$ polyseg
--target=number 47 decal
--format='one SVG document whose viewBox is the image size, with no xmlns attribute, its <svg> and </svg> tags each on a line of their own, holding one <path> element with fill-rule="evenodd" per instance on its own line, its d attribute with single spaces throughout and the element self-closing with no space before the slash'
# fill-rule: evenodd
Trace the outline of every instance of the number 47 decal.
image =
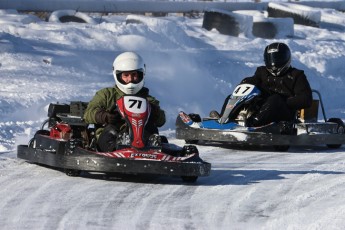
<svg viewBox="0 0 345 230">
<path fill-rule="evenodd" d="M 235 96 L 243 96 L 247 95 L 251 92 L 254 87 L 253 85 L 247 84 L 243 84 L 238 86 L 237 86 L 234 91 L 233 94 Z"/>
</svg>

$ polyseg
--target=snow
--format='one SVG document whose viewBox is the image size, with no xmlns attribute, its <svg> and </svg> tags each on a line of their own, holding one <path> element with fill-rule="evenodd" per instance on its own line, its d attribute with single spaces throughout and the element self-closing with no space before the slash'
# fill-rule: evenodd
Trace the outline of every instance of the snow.
<svg viewBox="0 0 345 230">
<path fill-rule="evenodd" d="M 179 178 L 155 177 L 105 178 L 98 174 L 70 177 L 59 171 L 26 162 L 16 158 L 16 146 L 28 142 L 46 118 L 49 103 L 77 101 L 89 101 L 98 89 L 114 85 L 111 66 L 114 58 L 123 51 L 133 50 L 142 55 L 147 65 L 146 85 L 153 96 L 158 97 L 169 121 L 159 130 L 173 143 L 182 146 L 185 141 L 174 138 L 175 120 L 178 112 L 198 113 L 204 118 L 213 109 L 219 110 L 225 98 L 243 78 L 253 74 L 256 67 L 263 64 L 263 49 L 271 42 L 280 41 L 289 44 L 293 56 L 292 65 L 305 71 L 312 87 L 321 92 L 328 117 L 345 117 L 344 85 L 345 67 L 345 36 L 343 28 L 294 26 L 294 37 L 278 39 L 265 39 L 245 36 L 233 37 L 219 34 L 216 30 L 208 31 L 202 28 L 202 17 L 189 18 L 172 15 L 168 17 L 156 18 L 136 15 L 94 16 L 96 24 L 46 22 L 32 15 L 24 15 L 12 10 L 0 10 L 0 17 L 0 154 L 0 229 L 344 229 L 345 225 L 345 148 L 331 150 L 324 146 L 292 148 L 287 152 L 273 152 L 272 148 L 201 144 L 197 146 L 202 158 L 213 164 L 210 177 L 200 177 L 195 184 L 183 184 Z"/>
</svg>

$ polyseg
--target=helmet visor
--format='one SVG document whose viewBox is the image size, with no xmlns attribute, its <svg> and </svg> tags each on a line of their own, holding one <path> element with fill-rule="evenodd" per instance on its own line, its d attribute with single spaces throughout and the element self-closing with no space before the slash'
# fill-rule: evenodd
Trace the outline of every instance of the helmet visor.
<svg viewBox="0 0 345 230">
<path fill-rule="evenodd" d="M 281 68 L 288 62 L 289 58 L 283 58 L 279 56 L 281 55 L 274 53 L 267 53 L 265 59 L 265 64 L 267 68 L 273 68 L 278 69 L 276 68 Z"/>
<path fill-rule="evenodd" d="M 133 70 L 135 71 L 116 71 L 116 75 L 117 79 L 121 84 L 126 85 L 131 83 L 136 84 L 137 84 L 143 80 L 143 72 L 142 72 L 138 70 Z"/>
</svg>

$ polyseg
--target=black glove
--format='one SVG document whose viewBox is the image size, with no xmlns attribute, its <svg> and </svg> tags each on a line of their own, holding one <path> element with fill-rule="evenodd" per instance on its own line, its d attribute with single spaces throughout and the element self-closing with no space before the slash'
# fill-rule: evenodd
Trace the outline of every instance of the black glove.
<svg viewBox="0 0 345 230">
<path fill-rule="evenodd" d="M 113 113 L 110 113 L 104 110 L 101 110 L 96 113 L 95 118 L 96 122 L 100 124 L 114 124 L 118 123 L 121 119 L 121 115 L 117 112 Z"/>
</svg>

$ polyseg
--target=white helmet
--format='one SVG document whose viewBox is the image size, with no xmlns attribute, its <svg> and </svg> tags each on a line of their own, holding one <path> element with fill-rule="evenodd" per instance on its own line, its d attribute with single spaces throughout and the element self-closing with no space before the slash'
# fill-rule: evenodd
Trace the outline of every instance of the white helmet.
<svg viewBox="0 0 345 230">
<path fill-rule="evenodd" d="M 139 91 L 141 90 L 144 85 L 145 65 L 143 60 L 142 57 L 137 54 L 133 52 L 124 52 L 116 57 L 113 63 L 113 73 L 116 84 L 120 90 L 126 94 L 135 94 Z M 129 83 L 127 84 L 121 80 L 121 73 L 125 71 L 136 71 L 134 70 L 138 71 L 139 79 L 140 80 L 136 83 Z"/>
</svg>

